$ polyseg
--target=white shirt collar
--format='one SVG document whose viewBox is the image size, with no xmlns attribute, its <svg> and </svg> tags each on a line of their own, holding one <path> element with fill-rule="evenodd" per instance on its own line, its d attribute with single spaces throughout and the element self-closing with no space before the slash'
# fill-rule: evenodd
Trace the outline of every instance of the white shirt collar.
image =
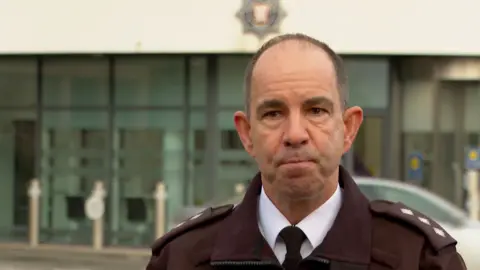
<svg viewBox="0 0 480 270">
<path fill-rule="evenodd" d="M 319 246 L 330 229 L 331 228 L 341 206 L 342 200 L 342 194 L 340 186 L 337 186 L 337 188 L 333 195 L 322 205 L 305 218 L 299 223 L 297 225 L 306 235 L 312 248 Z M 278 235 L 283 228 L 291 225 L 289 222 L 270 200 L 262 187 L 259 202 L 258 217 L 260 230 L 270 247 L 274 250 Z"/>
</svg>

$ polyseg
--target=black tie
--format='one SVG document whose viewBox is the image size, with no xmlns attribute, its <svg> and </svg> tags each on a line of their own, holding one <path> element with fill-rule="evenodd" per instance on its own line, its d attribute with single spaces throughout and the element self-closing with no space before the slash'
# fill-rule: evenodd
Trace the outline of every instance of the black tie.
<svg viewBox="0 0 480 270">
<path fill-rule="evenodd" d="M 287 250 L 283 266 L 287 270 L 296 270 L 302 258 L 300 251 L 302 245 L 306 237 L 303 231 L 299 228 L 295 226 L 290 226 L 283 228 L 279 235 L 284 240 Z"/>
</svg>

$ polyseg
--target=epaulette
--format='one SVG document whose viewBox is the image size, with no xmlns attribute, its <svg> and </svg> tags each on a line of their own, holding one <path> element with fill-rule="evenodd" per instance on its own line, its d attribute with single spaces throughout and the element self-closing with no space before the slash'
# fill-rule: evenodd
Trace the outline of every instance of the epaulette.
<svg viewBox="0 0 480 270">
<path fill-rule="evenodd" d="M 153 256 L 157 254 L 170 242 L 176 238 L 194 229 L 199 227 L 213 222 L 223 218 L 230 214 L 233 210 L 235 206 L 231 205 L 227 205 L 211 208 L 213 207 L 208 208 L 179 224 L 161 237 L 152 245 L 152 250 Z"/>
<path fill-rule="evenodd" d="M 451 236 L 436 222 L 417 211 L 408 207 L 402 203 L 398 202 L 396 203 L 380 200 L 370 202 L 370 207 L 373 212 L 379 215 L 386 216 L 393 219 L 407 224 L 417 229 L 422 232 L 434 250 L 438 251 L 446 247 L 457 243 L 457 241 Z"/>
</svg>

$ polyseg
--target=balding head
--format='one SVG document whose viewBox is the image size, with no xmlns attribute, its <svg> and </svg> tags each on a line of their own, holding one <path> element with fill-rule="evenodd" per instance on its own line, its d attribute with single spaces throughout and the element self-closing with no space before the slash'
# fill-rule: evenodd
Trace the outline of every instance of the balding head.
<svg viewBox="0 0 480 270">
<path fill-rule="evenodd" d="M 264 60 L 277 60 L 279 65 L 282 57 L 282 53 L 281 50 L 314 50 L 321 51 L 328 59 L 332 65 L 332 69 L 335 74 L 336 82 L 335 86 L 339 92 L 340 101 L 343 106 L 347 105 L 348 99 L 347 77 L 342 59 L 326 44 L 311 37 L 303 34 L 285 34 L 274 38 L 265 43 L 253 56 L 246 69 L 244 81 L 245 109 L 247 115 L 250 115 L 251 106 L 250 106 L 252 91 L 252 84 L 255 76 L 255 72 L 258 71 L 257 66 L 261 59 Z M 263 59 L 267 52 L 272 55 L 267 55 L 268 59 Z M 276 66 L 280 68 L 282 66 Z"/>
</svg>

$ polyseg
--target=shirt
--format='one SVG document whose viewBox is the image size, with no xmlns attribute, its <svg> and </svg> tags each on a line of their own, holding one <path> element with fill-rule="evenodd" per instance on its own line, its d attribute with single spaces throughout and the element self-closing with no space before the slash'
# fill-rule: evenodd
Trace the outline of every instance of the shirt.
<svg viewBox="0 0 480 270">
<path fill-rule="evenodd" d="M 307 238 L 302 245 L 301 250 L 302 259 L 307 257 L 316 247 L 320 245 L 333 224 L 342 204 L 342 194 L 340 186 L 339 185 L 333 195 L 322 205 L 306 217 L 296 225 L 304 232 Z M 286 253 L 286 246 L 282 239 L 278 236 L 281 230 L 287 226 L 292 226 L 289 222 L 271 201 L 265 193 L 263 187 L 259 198 L 258 215 L 258 225 L 261 233 L 273 251 L 279 262 L 283 263 Z"/>
</svg>

